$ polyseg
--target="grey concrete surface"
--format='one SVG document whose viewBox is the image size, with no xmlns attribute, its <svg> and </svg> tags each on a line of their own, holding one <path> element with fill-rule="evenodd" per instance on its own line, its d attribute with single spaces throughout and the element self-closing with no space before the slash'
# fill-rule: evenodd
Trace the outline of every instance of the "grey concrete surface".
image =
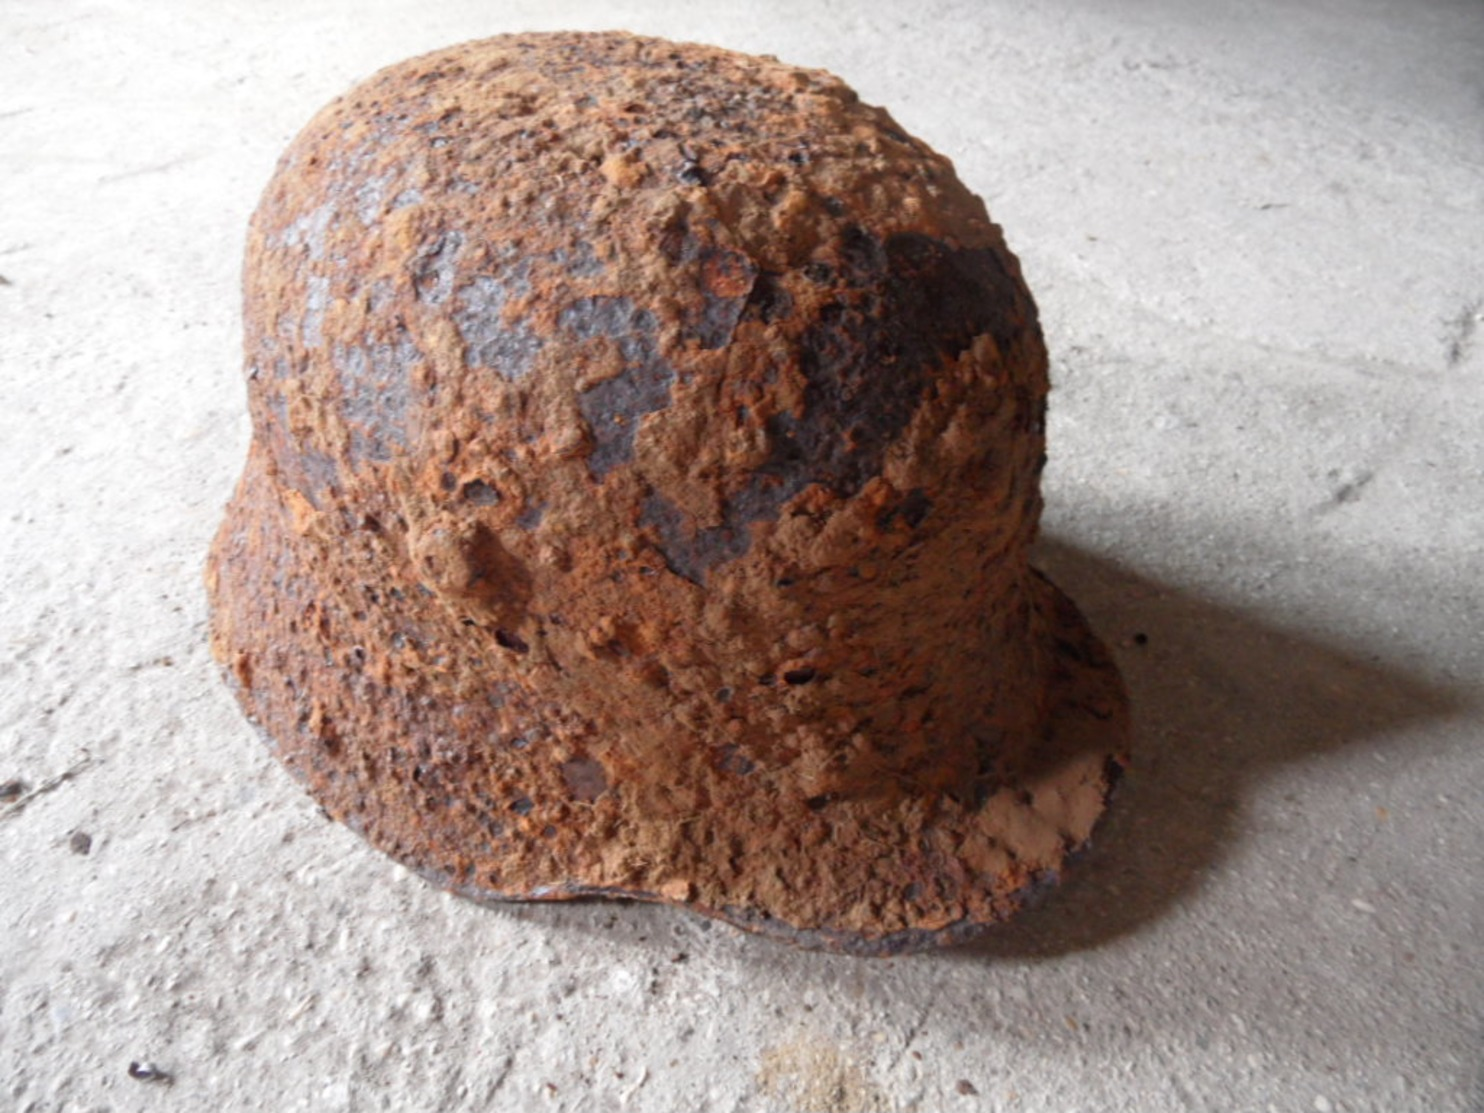
<svg viewBox="0 0 1484 1113">
<path fill-rule="evenodd" d="M 1475 1111 L 1484 1110 L 1484 710 L 1484 6 L 1475 0 L 830 3 L 488 2 L 6 0 L 0 21 L 0 780 L 0 1024 L 0 1107 L 17 1110 L 1040 1110 Z M 1138 768 L 1096 848 L 1059 894 L 985 943 L 961 952 L 873 962 L 795 952 L 675 912 L 620 905 L 479 909 L 424 885 L 328 823 L 262 749 L 218 680 L 206 649 L 201 560 L 247 445 L 236 289 L 245 221 L 281 147 L 319 105 L 380 65 L 449 42 L 515 29 L 617 27 L 763 52 L 836 71 L 949 156 L 1006 230 L 1040 303 L 1055 370 L 1044 560 L 1115 647 L 1138 705 Z M 151 1063 L 164 1078 L 131 1078 L 130 1062 Z"/>
</svg>

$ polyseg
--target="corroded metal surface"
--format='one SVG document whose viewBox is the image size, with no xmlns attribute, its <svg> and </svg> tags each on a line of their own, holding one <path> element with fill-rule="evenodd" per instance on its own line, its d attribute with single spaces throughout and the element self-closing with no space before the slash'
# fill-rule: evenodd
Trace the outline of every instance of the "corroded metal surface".
<svg viewBox="0 0 1484 1113">
<path fill-rule="evenodd" d="M 214 647 L 247 711 L 324 806 L 386 852 L 467 895 L 503 900 L 619 896 L 679 903 L 749 928 L 832 949 L 888 954 L 958 940 L 1010 914 L 1087 840 L 1125 758 L 1127 709 L 1116 671 L 1071 604 L 1026 564 L 1039 513 L 1046 361 L 1033 304 L 998 230 L 946 162 L 828 74 L 710 49 L 619 34 L 510 36 L 449 49 L 386 69 L 325 109 L 288 148 L 252 222 L 245 277 L 245 341 L 254 437 L 247 466 L 209 560 Z"/>
</svg>

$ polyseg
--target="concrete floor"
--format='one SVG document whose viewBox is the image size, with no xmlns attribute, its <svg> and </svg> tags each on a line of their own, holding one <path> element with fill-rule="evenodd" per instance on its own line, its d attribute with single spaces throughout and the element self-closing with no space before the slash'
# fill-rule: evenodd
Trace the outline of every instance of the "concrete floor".
<svg viewBox="0 0 1484 1113">
<path fill-rule="evenodd" d="M 1484 7 L 1474 0 L 942 2 L 925 4 L 705 3 L 9 0 L 0 18 L 0 782 L 19 782 L 0 809 L 0 1107 L 18 1110 L 1415 1110 L 1484 1111 L 1484 709 Z M 1138 706 L 1138 769 L 1095 850 L 1062 892 L 984 944 L 961 952 L 877 962 L 800 953 L 671 911 L 616 905 L 481 909 L 429 888 L 328 822 L 265 753 L 218 679 L 207 652 L 200 564 L 248 442 L 238 356 L 238 267 L 246 219 L 282 145 L 319 105 L 384 63 L 449 42 L 514 29 L 614 26 L 725 45 L 834 70 L 947 155 L 1006 229 L 1042 309 L 1055 375 L 1044 561 L 1116 648 Z M 166 1077 L 130 1078 L 131 1061 Z"/>
</svg>

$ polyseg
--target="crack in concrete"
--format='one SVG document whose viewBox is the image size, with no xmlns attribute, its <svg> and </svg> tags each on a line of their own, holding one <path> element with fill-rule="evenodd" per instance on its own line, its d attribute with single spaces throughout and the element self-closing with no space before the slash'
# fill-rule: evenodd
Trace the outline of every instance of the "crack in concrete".
<svg viewBox="0 0 1484 1113">
<path fill-rule="evenodd" d="M 0 813 L 0 821 L 13 819 L 35 800 L 55 791 L 63 785 L 75 779 L 87 770 L 100 763 L 96 761 L 85 751 L 82 760 L 56 776 L 13 798 Z"/>
<path fill-rule="evenodd" d="M 1471 353 L 1479 324 L 1484 318 L 1484 299 L 1476 299 L 1464 305 L 1456 316 L 1446 321 L 1447 331 L 1447 364 L 1450 369 L 1458 367 Z"/>
</svg>

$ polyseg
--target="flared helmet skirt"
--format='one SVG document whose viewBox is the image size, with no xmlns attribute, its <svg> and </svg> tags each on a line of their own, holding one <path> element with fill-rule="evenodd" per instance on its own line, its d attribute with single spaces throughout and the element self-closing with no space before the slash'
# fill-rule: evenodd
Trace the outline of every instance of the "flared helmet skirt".
<svg viewBox="0 0 1484 1113">
<path fill-rule="evenodd" d="M 451 48 L 386 69 L 323 110 L 287 150 L 252 222 L 245 275 L 245 351 L 253 431 L 249 460 L 207 563 L 214 650 L 246 711 L 326 810 L 406 865 L 472 898 L 532 900 L 609 896 L 669 902 L 806 945 L 880 955 L 961 940 L 1010 915 L 1086 843 L 1127 758 L 1127 701 L 1111 660 L 1068 599 L 1027 563 L 1038 520 L 1047 363 L 1032 301 L 998 229 L 944 160 L 830 75 L 718 50 L 617 34 L 514 35 Z"/>
</svg>

